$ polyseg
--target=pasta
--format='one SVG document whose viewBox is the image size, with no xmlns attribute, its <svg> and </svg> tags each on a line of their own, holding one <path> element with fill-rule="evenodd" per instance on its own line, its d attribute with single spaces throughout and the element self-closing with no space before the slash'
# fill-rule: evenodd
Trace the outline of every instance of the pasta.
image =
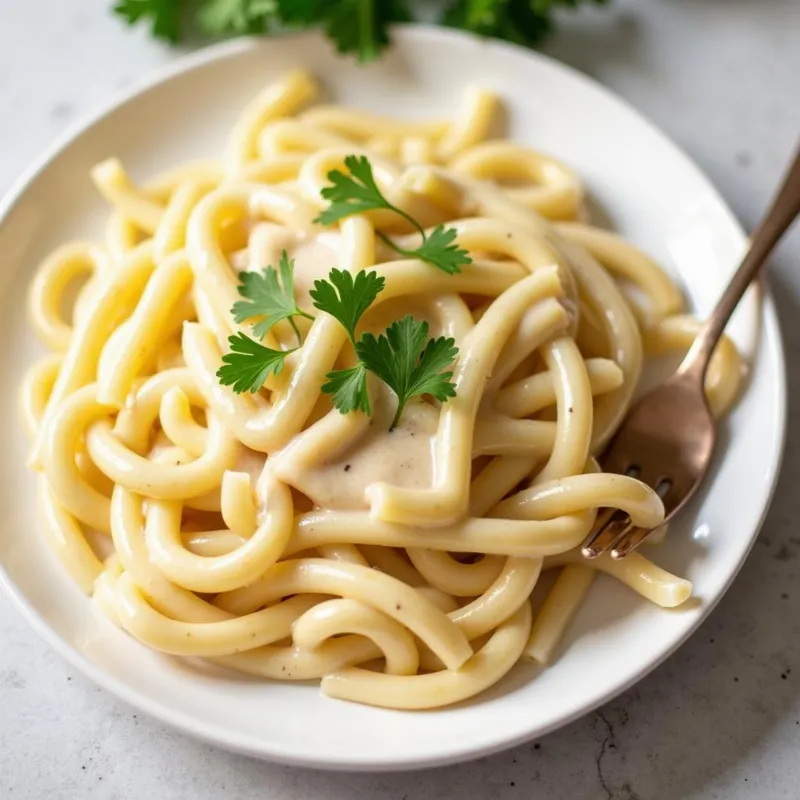
<svg viewBox="0 0 800 800">
<path fill-rule="evenodd" d="M 488 141 L 501 101 L 472 86 L 452 120 L 402 122 L 332 105 L 307 108 L 317 91 L 313 77 L 297 70 L 265 88 L 236 122 L 220 158 L 187 163 L 140 186 L 115 158 L 97 165 L 90 176 L 111 209 L 105 243 L 73 243 L 56 250 L 40 267 L 29 294 L 32 327 L 52 353 L 31 366 L 20 395 L 48 540 L 65 569 L 108 619 L 145 645 L 173 656 L 202 657 L 234 670 L 275 680 L 317 679 L 330 696 L 391 708 L 428 709 L 470 698 L 497 682 L 522 658 L 548 663 L 600 570 L 659 606 L 672 608 L 688 600 L 692 586 L 637 553 L 622 562 L 582 560 L 579 549 L 602 509 L 623 509 L 638 526 L 659 527 L 664 509 L 655 492 L 630 476 L 603 474 L 593 458 L 613 434 L 631 403 L 646 357 L 688 348 L 697 329 L 678 289 L 655 262 L 619 237 L 586 222 L 581 181 L 567 165 L 508 141 Z M 407 313 L 438 337 L 455 341 L 450 394 L 420 391 L 404 408 L 387 381 L 364 377 L 369 409 L 344 412 L 324 386 L 332 371 L 351 368 L 365 358 L 344 324 L 311 300 L 334 266 L 352 278 L 371 273 L 382 289 L 362 315 L 358 331 L 379 332 Z M 285 258 L 293 260 L 292 312 L 264 328 L 261 346 L 279 354 L 284 369 L 266 370 L 249 394 L 227 384 L 217 375 L 235 337 L 250 330 L 236 311 L 245 277 Z M 364 156 L 387 203 L 321 225 L 331 174 Z M 709 371 L 707 389 L 714 413 L 722 415 L 736 399 L 742 364 L 732 343 L 722 340 Z M 440 230 L 468 255 L 460 270 L 445 271 L 418 254 Z M 532 606 L 531 593 L 545 570 L 559 573 L 541 608 Z"/>
</svg>

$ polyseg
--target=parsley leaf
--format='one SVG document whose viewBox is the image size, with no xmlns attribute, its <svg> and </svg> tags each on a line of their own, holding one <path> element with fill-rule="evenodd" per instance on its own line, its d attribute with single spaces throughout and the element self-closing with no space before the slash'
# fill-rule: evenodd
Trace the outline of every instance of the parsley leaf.
<svg viewBox="0 0 800 800">
<path fill-rule="evenodd" d="M 343 218 L 354 214 L 377 209 L 395 210 L 403 215 L 403 211 L 394 208 L 382 194 L 373 176 L 371 165 L 366 156 L 349 155 L 343 160 L 350 174 L 345 174 L 338 170 L 329 171 L 327 178 L 331 181 L 331 186 L 323 188 L 321 193 L 323 198 L 331 201 L 331 205 L 319 214 L 314 221 L 325 225 L 329 225 Z M 410 222 L 416 226 L 416 221 L 404 214 Z"/>
<path fill-rule="evenodd" d="M 287 252 L 283 249 L 279 262 L 281 284 L 278 280 L 278 274 L 273 266 L 267 266 L 263 272 L 239 272 L 239 294 L 246 299 L 236 302 L 230 311 L 237 323 L 258 317 L 262 318 L 253 327 L 253 332 L 261 340 L 276 323 L 284 319 L 288 319 L 300 342 L 300 333 L 292 317 L 297 315 L 312 319 L 311 315 L 299 309 L 296 302 L 294 288 L 294 260 L 288 258 Z"/>
<path fill-rule="evenodd" d="M 355 329 L 361 317 L 384 288 L 385 278 L 372 271 L 360 271 L 354 277 L 352 273 L 334 268 L 330 271 L 328 280 L 317 280 L 310 292 L 314 307 L 329 314 L 338 320 L 346 330 L 351 341 L 355 345 Z"/>
<path fill-rule="evenodd" d="M 356 352 L 362 364 L 391 388 L 397 396 L 398 404 L 390 429 L 395 427 L 409 398 L 429 393 L 442 402 L 455 395 L 455 384 L 451 382 L 453 371 L 444 372 L 454 361 L 458 353 L 454 339 L 443 337 L 427 340 L 429 327 L 426 321 L 418 322 L 411 316 L 407 316 L 388 327 L 385 333 L 378 337 L 366 332 L 356 345 Z"/>
<path fill-rule="evenodd" d="M 284 9 L 289 6 L 303 6 L 308 17 L 308 7 L 312 9 L 311 22 L 321 23 L 327 35 L 333 41 L 339 53 L 354 53 L 360 62 L 365 63 L 377 58 L 389 43 L 388 28 L 389 23 L 410 21 L 412 17 L 404 0 L 315 0 L 279 0 L 283 21 L 290 22 Z"/>
<path fill-rule="evenodd" d="M 353 53 L 361 63 L 378 58 L 389 42 L 388 27 L 391 22 L 411 21 L 407 0 L 117 0 L 114 9 L 129 25 L 150 20 L 153 36 L 175 43 L 185 33 L 197 28 L 212 36 L 265 32 L 273 28 L 289 27 L 310 28 L 320 25 L 340 53 Z M 450 0 L 442 20 L 444 24 L 469 30 L 482 35 L 507 39 L 527 46 L 539 44 L 553 28 L 552 19 L 557 7 L 576 7 L 591 0 Z M 606 0 L 592 0 L 603 5 Z"/>
<path fill-rule="evenodd" d="M 390 203 L 382 194 L 374 178 L 369 160 L 364 156 L 348 155 L 344 162 L 350 174 L 346 175 L 337 169 L 327 173 L 332 184 L 322 189 L 322 197 L 332 203 L 318 215 L 315 221 L 325 225 L 330 225 L 350 215 L 378 209 L 390 210 L 406 219 L 422 236 L 422 244 L 416 249 L 404 249 L 383 234 L 379 234 L 383 240 L 400 254 L 410 258 L 418 258 L 450 274 L 460 273 L 462 267 L 473 262 L 467 251 L 454 244 L 457 233 L 454 229 L 439 225 L 428 236 L 418 222 L 406 212 Z"/>
<path fill-rule="evenodd" d="M 120 0 L 113 7 L 113 11 L 124 19 L 128 24 L 133 25 L 141 21 L 149 20 L 152 33 L 154 37 L 164 39 L 174 44 L 180 39 L 180 25 L 182 9 L 182 0 Z"/>
<path fill-rule="evenodd" d="M 332 395 L 332 402 L 339 412 L 343 414 L 359 410 L 370 416 L 371 408 L 367 386 L 367 372 L 364 363 L 360 363 L 352 368 L 333 371 L 326 375 L 327 381 L 321 388 L 323 393 Z"/>
<path fill-rule="evenodd" d="M 202 7 L 197 11 L 197 21 L 202 30 L 212 35 L 217 35 L 229 33 L 236 34 L 244 34 L 263 33 L 268 29 L 270 18 L 275 12 L 275 0 L 204 0 Z"/>
<path fill-rule="evenodd" d="M 262 345 L 244 334 L 240 332 L 228 338 L 231 352 L 222 357 L 223 366 L 216 373 L 221 385 L 225 386 L 230 385 L 237 394 L 247 391 L 254 393 L 259 391 L 271 373 L 279 375 L 284 366 L 285 358 L 295 350 L 284 351 L 274 350 Z"/>
<path fill-rule="evenodd" d="M 576 8 L 582 4 L 581 0 L 453 0 L 445 10 L 443 21 L 445 25 L 468 30 L 483 36 L 494 37 L 507 40 L 530 47 L 540 44 L 553 31 L 553 15 L 558 7 Z M 600 5 L 605 4 L 608 0 L 585 0 Z"/>
<path fill-rule="evenodd" d="M 440 223 L 429 235 L 425 236 L 421 245 L 416 250 L 405 250 L 390 242 L 388 243 L 402 254 L 412 258 L 418 258 L 434 265 L 445 272 L 453 275 L 461 272 L 460 266 L 471 264 L 472 260 L 467 251 L 458 247 L 455 243 L 457 232 L 454 228 L 446 228 Z"/>
</svg>

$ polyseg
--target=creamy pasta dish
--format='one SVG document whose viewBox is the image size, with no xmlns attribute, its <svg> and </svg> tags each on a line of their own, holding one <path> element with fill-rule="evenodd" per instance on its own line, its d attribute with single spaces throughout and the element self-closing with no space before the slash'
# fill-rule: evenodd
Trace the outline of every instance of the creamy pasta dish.
<svg viewBox="0 0 800 800">
<path fill-rule="evenodd" d="M 104 242 L 63 245 L 42 263 L 29 291 L 32 324 L 51 353 L 30 367 L 22 388 L 22 411 L 32 442 L 29 465 L 37 474 L 45 534 L 66 571 L 111 622 L 150 648 L 175 656 L 201 658 L 240 672 L 271 680 L 317 680 L 329 696 L 390 708 L 427 709 L 464 701 L 496 683 L 522 658 L 548 663 L 599 570 L 665 609 L 688 600 L 692 586 L 637 552 L 622 560 L 582 558 L 581 547 L 603 509 L 622 509 L 638 527 L 657 528 L 665 512 L 656 492 L 629 476 L 603 473 L 594 458 L 614 434 L 633 398 L 645 358 L 688 348 L 698 328 L 675 285 L 650 258 L 618 236 L 588 224 L 580 178 L 558 161 L 496 136 L 499 99 L 472 86 L 450 120 L 402 121 L 342 107 L 312 104 L 317 89 L 311 76 L 297 70 L 269 86 L 241 113 L 219 158 L 186 163 L 141 184 L 116 158 L 96 165 L 90 176 L 111 209 Z M 734 345 L 723 339 L 712 362 L 706 387 L 714 413 L 723 414 L 736 398 L 741 366 Z"/>
</svg>

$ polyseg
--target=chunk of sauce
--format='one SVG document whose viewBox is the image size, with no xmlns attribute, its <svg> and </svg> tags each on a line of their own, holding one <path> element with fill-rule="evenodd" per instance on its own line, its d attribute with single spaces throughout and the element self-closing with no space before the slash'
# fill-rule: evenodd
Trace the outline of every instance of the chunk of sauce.
<svg viewBox="0 0 800 800">
<path fill-rule="evenodd" d="M 294 487 L 306 495 L 317 507 L 338 510 L 362 510 L 368 508 L 364 492 L 372 483 L 381 482 L 412 489 L 423 489 L 431 487 L 433 472 L 433 446 L 439 413 L 437 409 L 424 402 L 412 402 L 407 405 L 398 426 L 390 432 L 389 425 L 394 413 L 395 398 L 387 390 L 382 398 L 376 398 L 370 423 L 359 437 L 347 447 L 320 464 L 306 468 L 293 482 Z"/>
</svg>

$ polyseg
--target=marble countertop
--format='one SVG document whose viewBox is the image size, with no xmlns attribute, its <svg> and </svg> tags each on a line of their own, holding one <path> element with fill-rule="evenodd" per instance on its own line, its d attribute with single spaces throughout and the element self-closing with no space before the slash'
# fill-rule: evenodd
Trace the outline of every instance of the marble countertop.
<svg viewBox="0 0 800 800">
<path fill-rule="evenodd" d="M 183 800 L 210 800 L 266 797 L 281 800 L 365 798 L 412 800 L 549 797 L 555 800 L 695 800 L 798 797 L 800 732 L 800 496 L 795 483 L 800 477 L 800 231 L 794 232 L 775 258 L 773 277 L 789 359 L 790 407 L 786 459 L 775 499 L 757 545 L 734 585 L 703 628 L 673 657 L 634 688 L 595 713 L 535 743 L 478 762 L 423 773 L 375 776 L 314 773 L 262 763 L 219 751 L 178 734 L 141 715 L 73 671 L 31 631 L 5 597 L 0 597 L 0 796 L 12 800 L 81 800 L 85 798 Z M 591 74 L 634 103 L 668 133 L 706 170 L 747 226 L 754 224 L 800 132 L 800 2 L 787 0 L 615 0 L 609 10 L 585 13 L 565 24 L 548 49 L 554 56 Z M 111 0 L 0 0 L 0 193 L 64 126 L 147 72 L 179 54 L 123 29 L 106 13 Z"/>
</svg>

